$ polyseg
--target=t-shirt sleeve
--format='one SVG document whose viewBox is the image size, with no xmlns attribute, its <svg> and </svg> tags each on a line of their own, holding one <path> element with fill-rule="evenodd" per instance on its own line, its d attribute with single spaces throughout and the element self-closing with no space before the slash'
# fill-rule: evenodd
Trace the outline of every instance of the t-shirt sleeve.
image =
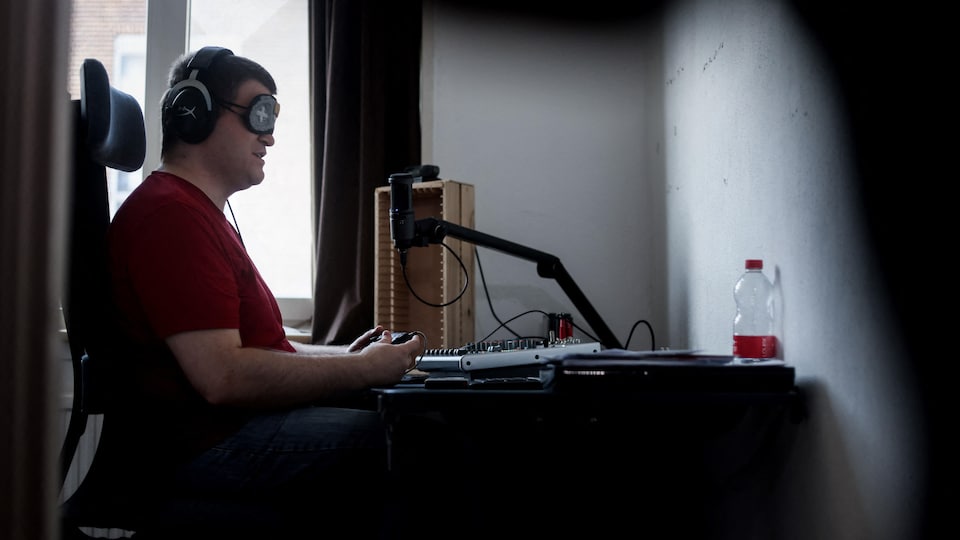
<svg viewBox="0 0 960 540">
<path fill-rule="evenodd" d="M 142 304 L 155 335 L 163 339 L 171 335 L 185 331 L 224 328 L 240 328 L 239 311 L 240 297 L 238 283 L 230 264 L 230 250 L 211 230 L 211 226 L 199 212 L 181 205 L 169 205 L 141 224 L 136 242 L 132 244 L 128 267 L 131 283 Z"/>
</svg>

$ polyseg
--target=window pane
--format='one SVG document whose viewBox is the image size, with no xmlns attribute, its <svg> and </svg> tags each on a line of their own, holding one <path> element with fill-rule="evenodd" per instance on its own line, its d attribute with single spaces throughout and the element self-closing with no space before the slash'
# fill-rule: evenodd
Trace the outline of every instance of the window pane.
<svg viewBox="0 0 960 540">
<path fill-rule="evenodd" d="M 275 129 L 276 144 L 267 150 L 264 183 L 233 195 L 230 199 L 246 248 L 276 297 L 312 298 L 312 235 L 310 222 L 311 200 L 311 145 L 308 89 L 309 85 L 308 0 L 192 0 L 190 14 L 189 49 L 194 50 L 207 45 L 224 46 L 263 65 L 276 79 L 281 110 Z"/>
</svg>

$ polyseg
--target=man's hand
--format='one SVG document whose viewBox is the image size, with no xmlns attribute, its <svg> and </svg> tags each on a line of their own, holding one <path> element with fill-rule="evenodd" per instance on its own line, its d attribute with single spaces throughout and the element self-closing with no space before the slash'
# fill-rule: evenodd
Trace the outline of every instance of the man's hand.
<svg viewBox="0 0 960 540">
<path fill-rule="evenodd" d="M 359 352 L 363 349 L 379 336 L 382 336 L 385 331 L 382 325 L 377 325 L 377 326 L 365 332 L 361 335 L 348 347 L 347 352 L 354 353 Z"/>
</svg>

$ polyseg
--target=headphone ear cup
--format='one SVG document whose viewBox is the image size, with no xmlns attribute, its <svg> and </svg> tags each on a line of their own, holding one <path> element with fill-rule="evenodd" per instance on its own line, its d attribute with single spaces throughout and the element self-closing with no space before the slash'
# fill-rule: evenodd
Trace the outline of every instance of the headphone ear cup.
<svg viewBox="0 0 960 540">
<path fill-rule="evenodd" d="M 182 140 L 190 144 L 197 144 L 206 139 L 212 131 L 215 124 L 217 110 L 215 110 L 204 85 L 200 82 L 189 78 L 173 89 L 164 108 L 164 123 Z"/>
</svg>

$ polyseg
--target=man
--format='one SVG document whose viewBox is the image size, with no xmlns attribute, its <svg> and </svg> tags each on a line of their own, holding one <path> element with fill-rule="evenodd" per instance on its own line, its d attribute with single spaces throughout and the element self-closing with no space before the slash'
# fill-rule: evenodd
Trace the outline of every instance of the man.
<svg viewBox="0 0 960 540">
<path fill-rule="evenodd" d="M 346 347 L 301 344 L 286 340 L 278 305 L 244 248 L 241 236 L 223 214 L 230 195 L 262 183 L 267 149 L 275 143 L 273 128 L 279 112 L 274 79 L 261 65 L 221 48 L 207 47 L 182 57 L 173 65 L 163 103 L 162 164 L 124 201 L 109 230 L 110 265 L 122 339 L 129 343 L 133 384 L 128 411 L 121 420 L 124 434 L 138 449 L 137 462 L 147 481 L 176 495 L 212 501 L 227 497 L 269 505 L 291 526 L 304 526 L 312 519 L 320 531 L 339 519 L 357 533 L 378 528 L 377 515 L 369 515 L 387 471 L 386 436 L 378 414 L 373 410 L 318 406 L 373 386 L 395 384 L 413 366 L 424 345 L 419 336 L 395 346 L 390 331 L 376 325 Z"/>
</svg>

